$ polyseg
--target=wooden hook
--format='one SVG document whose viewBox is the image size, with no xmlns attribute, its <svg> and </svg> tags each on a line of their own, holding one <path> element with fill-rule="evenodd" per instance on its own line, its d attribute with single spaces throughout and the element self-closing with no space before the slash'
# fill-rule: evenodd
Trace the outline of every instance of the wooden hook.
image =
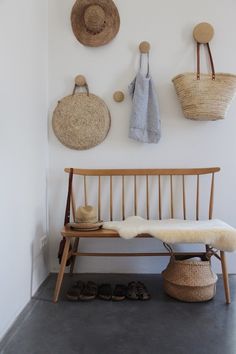
<svg viewBox="0 0 236 354">
<path fill-rule="evenodd" d="M 117 91 L 113 94 L 113 98 L 115 102 L 119 103 L 124 101 L 125 96 L 123 92 L 121 91 Z"/>
<path fill-rule="evenodd" d="M 140 43 L 139 47 L 140 53 L 145 54 L 149 53 L 150 49 L 150 43 L 146 41 L 144 41 Z"/>
<path fill-rule="evenodd" d="M 194 30 L 193 31 L 193 36 L 194 38 L 198 43 L 205 44 L 210 42 L 214 35 L 214 29 L 212 25 L 208 23 L 204 22 L 202 22 L 195 26 Z"/>
<path fill-rule="evenodd" d="M 86 86 L 87 82 L 86 84 L 86 80 L 84 76 L 83 75 L 79 75 L 77 76 L 76 76 L 75 80 L 75 84 L 78 86 Z"/>
</svg>

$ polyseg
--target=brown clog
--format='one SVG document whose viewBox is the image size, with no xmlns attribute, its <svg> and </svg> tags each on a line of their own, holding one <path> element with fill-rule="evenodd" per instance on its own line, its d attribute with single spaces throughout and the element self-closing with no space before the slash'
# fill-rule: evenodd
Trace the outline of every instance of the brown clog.
<svg viewBox="0 0 236 354">
<path fill-rule="evenodd" d="M 112 298 L 112 288 L 110 284 L 103 284 L 99 286 L 98 293 L 98 297 L 103 300 L 111 300 Z"/>
<path fill-rule="evenodd" d="M 117 284 L 115 287 L 115 288 L 112 294 L 112 300 L 115 301 L 122 301 L 126 299 L 127 291 L 127 286 L 126 286 L 122 284 Z"/>
<path fill-rule="evenodd" d="M 72 286 L 67 292 L 66 296 L 68 300 L 73 301 L 78 301 L 81 293 L 83 291 L 85 284 L 81 281 L 76 281 Z"/>
<path fill-rule="evenodd" d="M 97 286 L 94 282 L 90 281 L 88 281 L 82 290 L 79 296 L 79 300 L 83 301 L 87 301 L 92 300 L 96 298 L 97 294 L 98 291 Z"/>
<path fill-rule="evenodd" d="M 143 283 L 139 282 L 137 282 L 137 291 L 139 299 L 140 300 L 148 300 L 150 299 L 150 295 L 146 287 Z"/>
<path fill-rule="evenodd" d="M 138 300 L 139 298 L 137 287 L 137 283 L 133 281 L 128 284 L 127 294 L 127 298 L 131 300 Z"/>
</svg>

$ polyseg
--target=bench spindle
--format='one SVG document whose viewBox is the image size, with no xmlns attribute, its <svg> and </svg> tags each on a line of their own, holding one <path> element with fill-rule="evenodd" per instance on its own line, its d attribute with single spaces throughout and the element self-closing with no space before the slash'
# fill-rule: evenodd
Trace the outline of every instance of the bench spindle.
<svg viewBox="0 0 236 354">
<path fill-rule="evenodd" d="M 113 185 L 112 176 L 110 176 L 110 221 L 113 221 Z"/>
<path fill-rule="evenodd" d="M 137 183 L 136 174 L 134 177 L 134 214 L 136 217 L 137 213 Z"/>
<path fill-rule="evenodd" d="M 209 219 L 212 219 L 213 211 L 214 195 L 214 175 L 216 174 L 212 173 L 211 184 L 210 198 L 209 207 Z"/>
<path fill-rule="evenodd" d="M 98 220 L 101 220 L 101 176 L 98 176 Z"/>
<path fill-rule="evenodd" d="M 199 220 L 199 178 L 200 180 L 199 175 L 197 175 L 197 184 L 196 199 L 196 220 Z"/>
<path fill-rule="evenodd" d="M 125 193 L 124 180 L 124 176 L 122 176 L 122 199 L 121 197 L 122 201 L 122 218 L 124 221 L 125 217 Z"/>
<path fill-rule="evenodd" d="M 159 213 L 159 220 L 163 219 L 162 218 L 162 203 L 161 188 L 161 177 L 162 176 L 158 175 L 158 197 Z"/>
<path fill-rule="evenodd" d="M 173 179 L 171 174 L 170 177 L 170 187 L 171 203 L 171 218 L 174 218 L 174 214 L 173 199 Z"/>
<path fill-rule="evenodd" d="M 146 176 L 146 204 L 147 218 L 149 221 L 149 179 L 147 174 Z"/>
<path fill-rule="evenodd" d="M 185 177 L 186 176 L 182 175 L 182 182 L 183 198 L 183 215 L 185 221 L 186 219 L 186 200 L 185 185 Z"/>
<path fill-rule="evenodd" d="M 86 207 L 87 205 L 87 185 L 86 176 L 84 176 L 84 201 Z"/>
</svg>

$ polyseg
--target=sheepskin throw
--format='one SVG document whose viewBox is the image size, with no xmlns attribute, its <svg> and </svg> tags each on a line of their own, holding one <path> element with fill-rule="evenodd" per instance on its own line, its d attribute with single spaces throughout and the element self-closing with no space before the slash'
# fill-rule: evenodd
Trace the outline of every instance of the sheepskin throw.
<svg viewBox="0 0 236 354">
<path fill-rule="evenodd" d="M 117 231 L 122 238 L 129 239 L 141 234 L 149 234 L 162 241 L 170 244 L 181 243 L 196 243 L 207 244 L 219 250 L 231 252 L 236 251 L 236 229 L 222 221 L 217 219 L 201 221 L 183 220 L 178 219 L 156 220 L 147 220 L 137 216 L 127 217 L 126 221 L 119 221 L 105 222 L 103 226 L 106 229 L 112 229 Z"/>
</svg>

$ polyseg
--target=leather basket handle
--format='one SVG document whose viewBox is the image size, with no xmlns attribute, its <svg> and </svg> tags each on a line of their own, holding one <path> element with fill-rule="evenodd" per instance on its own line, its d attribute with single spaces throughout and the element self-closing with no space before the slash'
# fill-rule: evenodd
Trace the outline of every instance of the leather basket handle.
<svg viewBox="0 0 236 354">
<path fill-rule="evenodd" d="M 203 44 L 207 46 L 207 49 L 208 51 L 210 62 L 212 74 L 212 80 L 215 80 L 215 72 L 213 60 L 211 52 L 209 43 L 205 43 Z M 200 80 L 200 47 L 201 43 L 197 42 L 197 80 Z"/>
</svg>

